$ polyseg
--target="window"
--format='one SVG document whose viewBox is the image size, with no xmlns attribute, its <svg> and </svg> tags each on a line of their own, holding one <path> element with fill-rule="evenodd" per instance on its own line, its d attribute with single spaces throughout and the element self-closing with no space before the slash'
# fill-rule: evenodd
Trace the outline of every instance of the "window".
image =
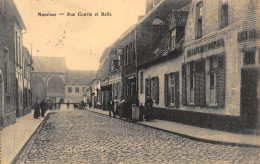
<svg viewBox="0 0 260 164">
<path fill-rule="evenodd" d="M 159 81 L 158 77 L 154 77 L 152 78 L 151 79 L 151 97 L 153 101 L 154 102 L 158 104 L 159 102 Z"/>
<path fill-rule="evenodd" d="M 79 93 L 77 92 L 79 92 L 79 88 L 77 86 L 75 89 L 75 92 Z"/>
<path fill-rule="evenodd" d="M 151 87 L 150 83 L 150 79 L 146 79 L 145 82 L 145 97 L 147 98 L 148 95 L 150 95 L 150 87 Z"/>
<path fill-rule="evenodd" d="M 197 11 L 196 16 L 196 38 L 198 39 L 202 37 L 202 25 L 203 9 L 203 3 L 201 2 L 199 2 L 196 7 L 196 13 Z"/>
<path fill-rule="evenodd" d="M 170 74 L 169 77 L 169 92 L 170 100 L 169 103 L 170 101 L 170 106 L 174 106 L 175 104 L 175 78 L 174 74 Z"/>
<path fill-rule="evenodd" d="M 125 65 L 129 64 L 128 63 L 128 61 L 129 49 L 127 45 L 125 51 L 126 51 L 125 54 Z"/>
<path fill-rule="evenodd" d="M 5 1 L 6 0 L 0 0 L 0 12 L 4 13 Z"/>
<path fill-rule="evenodd" d="M 10 78 L 9 71 L 9 55 L 7 52 L 6 57 L 5 64 L 4 79 L 5 92 L 8 96 L 9 94 L 9 83 L 10 79 L 8 78 Z"/>
<path fill-rule="evenodd" d="M 132 44 L 132 61 L 135 61 L 135 56 L 136 58 L 135 53 L 135 41 L 133 41 Z"/>
<path fill-rule="evenodd" d="M 176 45 L 176 30 L 172 30 L 171 32 L 170 43 L 170 47 L 168 48 L 173 49 Z"/>
<path fill-rule="evenodd" d="M 227 27 L 228 25 L 228 5 L 226 1 L 221 7 L 221 11 L 220 15 L 221 13 L 220 18 L 220 27 L 223 28 Z"/>
<path fill-rule="evenodd" d="M 195 91 L 194 93 L 195 85 L 195 66 L 194 62 L 191 62 L 189 65 L 190 73 L 189 77 L 190 87 L 190 97 L 189 101 L 190 103 L 194 103 L 194 95 Z"/>
<path fill-rule="evenodd" d="M 68 87 L 68 92 L 71 93 L 72 91 L 72 87 Z"/>
<path fill-rule="evenodd" d="M 218 67 L 217 66 L 217 57 L 215 56 L 211 56 L 210 59 L 209 63 L 210 65 L 210 72 L 209 76 L 210 86 L 210 94 L 209 102 L 212 106 L 212 104 L 216 104 L 217 103 L 216 100 L 216 71 Z"/>
<path fill-rule="evenodd" d="M 243 63 L 244 66 L 252 65 L 256 64 L 255 53 L 256 53 L 255 50 L 250 50 L 252 51 L 246 51 L 244 52 Z"/>
<path fill-rule="evenodd" d="M 144 85 L 143 86 L 144 81 L 143 76 L 143 71 L 141 71 L 140 74 L 140 93 L 143 93 Z"/>
<path fill-rule="evenodd" d="M 16 63 L 18 64 L 18 34 L 16 30 L 15 35 L 15 56 L 16 54 L 15 59 Z"/>
</svg>

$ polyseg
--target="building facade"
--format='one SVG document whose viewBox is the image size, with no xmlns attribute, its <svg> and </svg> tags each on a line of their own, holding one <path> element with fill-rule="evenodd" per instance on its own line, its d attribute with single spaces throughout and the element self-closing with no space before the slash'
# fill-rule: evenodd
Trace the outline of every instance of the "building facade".
<svg viewBox="0 0 260 164">
<path fill-rule="evenodd" d="M 35 102 L 35 98 L 39 98 L 40 100 L 44 99 L 48 99 L 48 101 L 55 103 L 61 102 L 62 103 L 67 103 L 68 101 L 71 103 L 78 103 L 82 101 L 84 97 L 84 93 L 86 89 L 89 85 L 91 80 L 94 76 L 96 71 L 89 71 L 71 70 L 67 70 L 65 62 L 65 58 L 61 57 L 53 57 L 35 56 L 33 58 L 34 64 L 33 62 L 34 71 L 32 74 L 32 94 L 33 102 Z"/>
<path fill-rule="evenodd" d="M 29 103 L 29 100 L 24 98 L 24 88 L 29 88 L 29 86 L 24 87 L 24 81 L 30 83 L 30 78 L 27 76 L 31 69 L 30 65 L 32 61 L 28 52 L 24 52 L 23 43 L 23 34 L 26 30 L 24 23 L 16 6 L 13 0 L 2 0 L 0 3 L 0 60 L 0 96 L 0 105 L 1 127 L 9 126 L 8 125 L 16 122 L 16 116 L 19 117 L 24 115 L 30 112 L 29 104 L 24 108 L 24 104 Z M 28 66 L 24 64 L 24 60 L 28 62 Z M 25 70 L 28 71 L 25 76 Z"/>
<path fill-rule="evenodd" d="M 248 129 L 253 129 L 259 127 L 259 34 L 259 1 L 255 0 L 237 1 L 239 0 L 229 0 L 209 1 L 193 0 L 191 5 L 185 33 L 185 41 L 184 60 L 182 68 L 182 78 L 184 81 L 182 87 L 182 110 L 200 113 L 204 114 L 196 116 L 202 118 L 201 121 L 207 122 L 208 125 L 214 127 L 238 128 L 242 127 Z M 207 116 L 208 120 L 202 117 Z"/>
</svg>

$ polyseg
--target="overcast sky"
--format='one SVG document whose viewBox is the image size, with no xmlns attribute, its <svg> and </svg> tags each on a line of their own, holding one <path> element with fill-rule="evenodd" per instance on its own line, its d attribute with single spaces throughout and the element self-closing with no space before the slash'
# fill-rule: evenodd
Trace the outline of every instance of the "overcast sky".
<svg viewBox="0 0 260 164">
<path fill-rule="evenodd" d="M 144 15 L 145 11 L 145 0 L 14 0 L 26 26 L 27 30 L 23 37 L 23 43 L 31 52 L 31 44 L 32 42 L 33 56 L 49 56 L 66 57 L 66 64 L 70 69 L 87 70 L 96 70 L 99 66 L 99 59 L 105 47 L 111 45 L 124 31 L 137 22 L 139 15 Z M 44 13 L 56 13 L 57 17 L 43 17 L 37 16 L 39 12 Z M 87 13 L 92 13 L 92 16 L 82 17 L 78 16 L 78 12 Z M 113 16 L 100 16 L 101 12 L 110 12 Z M 70 17 L 66 16 L 67 12 L 76 13 L 76 17 Z M 59 16 L 58 13 L 65 13 L 65 16 Z M 95 16 L 95 12 L 99 14 L 99 16 Z"/>
</svg>

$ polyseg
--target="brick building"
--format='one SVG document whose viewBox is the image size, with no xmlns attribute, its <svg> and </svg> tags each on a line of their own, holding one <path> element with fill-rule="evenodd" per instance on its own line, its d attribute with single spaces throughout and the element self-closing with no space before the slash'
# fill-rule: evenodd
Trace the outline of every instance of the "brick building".
<svg viewBox="0 0 260 164">
<path fill-rule="evenodd" d="M 24 93 L 24 88 L 30 88 L 28 84 L 26 87 L 24 85 L 25 81 L 29 83 L 30 79 L 27 75 L 31 70 L 30 64 L 31 64 L 30 54 L 24 50 L 23 45 L 23 34 L 26 29 L 23 21 L 15 4 L 12 0 L 1 0 L 0 3 L 0 67 L 0 108 L 1 124 L 1 128 L 16 122 L 16 116 L 19 117 L 28 113 L 30 110 L 29 104 L 30 99 L 26 99 Z M 25 70 L 28 71 L 25 78 Z M 28 105 L 24 108 L 25 103 Z M 24 63 L 27 61 L 27 64 Z"/>
<path fill-rule="evenodd" d="M 191 0 L 181 0 L 183 1 L 177 0 L 174 1 L 170 0 L 147 0 L 146 5 L 146 15 L 140 18 L 137 24 L 130 28 L 121 38 L 121 46 L 123 50 L 123 54 L 120 56 L 122 67 L 122 80 L 124 93 L 124 97 L 133 97 L 133 98 L 138 96 L 138 87 L 137 83 L 138 79 L 137 72 L 137 65 L 145 60 L 144 56 L 155 38 L 159 35 L 158 33 L 168 18 L 169 14 L 172 9 L 177 9 L 182 7 L 188 4 Z"/>
<path fill-rule="evenodd" d="M 232 129 L 236 130 L 242 127 L 249 129 L 253 129 L 259 126 L 259 55 L 259 1 L 255 0 L 247 0 L 243 1 L 233 0 L 221 0 L 217 1 L 209 0 L 193 0 L 191 6 L 185 32 L 184 54 L 182 70 L 182 85 L 180 89 L 182 94 L 181 109 L 184 111 L 188 111 L 182 121 L 197 124 L 197 125 L 217 128 Z"/>
</svg>

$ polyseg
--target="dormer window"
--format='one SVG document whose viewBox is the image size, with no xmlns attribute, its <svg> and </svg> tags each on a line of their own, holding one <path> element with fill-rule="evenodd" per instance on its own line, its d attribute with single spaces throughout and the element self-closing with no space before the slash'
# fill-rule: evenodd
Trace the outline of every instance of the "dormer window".
<svg viewBox="0 0 260 164">
<path fill-rule="evenodd" d="M 229 13 L 228 9 L 228 5 L 227 1 L 223 0 L 223 5 L 222 3 L 221 8 L 220 13 L 221 11 L 220 15 L 221 13 L 220 18 L 220 27 L 223 28 L 227 27 L 228 25 L 228 11 Z"/>
<path fill-rule="evenodd" d="M 174 30 L 172 30 L 170 34 L 170 44 L 169 49 L 172 49 L 176 47 L 176 29 Z"/>
<path fill-rule="evenodd" d="M 197 2 L 196 9 L 196 38 L 198 39 L 202 37 L 202 26 L 203 10 L 203 2 L 199 2 L 198 4 Z"/>
<path fill-rule="evenodd" d="M 155 18 L 152 23 L 152 25 L 163 25 L 165 23 L 159 18 Z"/>
</svg>

